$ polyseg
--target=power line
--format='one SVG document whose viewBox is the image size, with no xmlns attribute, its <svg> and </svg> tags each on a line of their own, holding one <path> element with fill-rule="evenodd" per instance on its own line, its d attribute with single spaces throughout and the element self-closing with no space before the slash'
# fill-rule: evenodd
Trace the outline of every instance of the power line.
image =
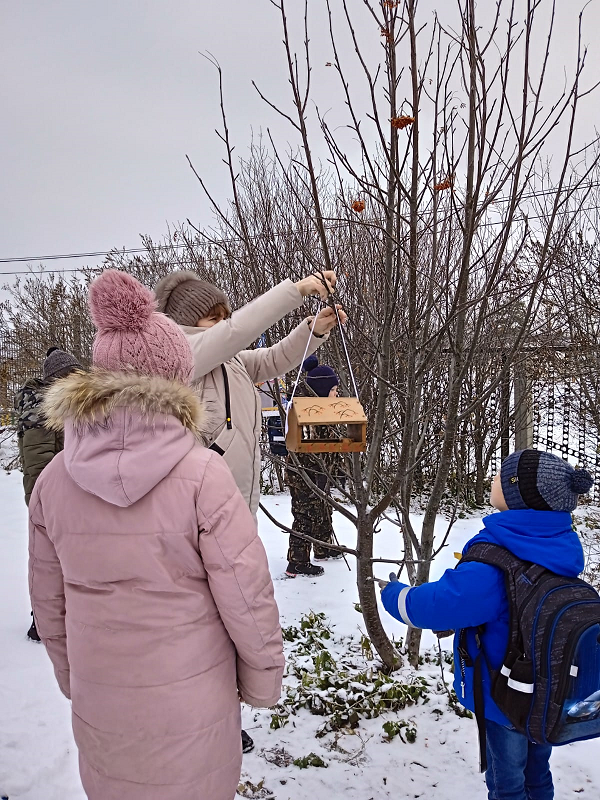
<svg viewBox="0 0 600 800">
<path fill-rule="evenodd" d="M 84 253 L 62 254 L 56 254 L 47 256 L 8 258 L 0 259 L 0 263 L 9 263 L 80 258 L 138 253 L 149 253 L 149 248 L 127 248 L 120 250 L 100 251 Z M 53 270 L 49 269 L 11 271 L 0 271 L 0 275 L 27 275 L 82 272 L 95 267 L 78 267 L 80 268 L 60 269 Z M 290 237 L 302 231 L 291 231 L 283 233 L 272 232 L 256 235 L 248 238 L 255 240 L 269 236 L 284 237 Z M 548 218 L 548 214 L 531 215 L 525 214 L 521 218 L 513 220 L 513 222 L 521 222 Z M 170 244 L 168 245 L 152 245 L 157 250 L 170 250 L 182 248 L 189 248 L 189 244 Z M 240 236 L 227 239 L 207 241 L 207 244 L 221 245 L 241 241 Z M 490 220 L 477 225 L 477 229 L 506 224 L 504 220 Z M 600 205 L 579 208 L 580 213 L 600 210 Z M 350 224 L 346 222 L 335 225 L 326 226 L 326 230 L 335 230 Z M 532 194 L 526 197 L 537 197 L 550 194 L 555 190 L 548 190 Z M 492 205 L 501 202 L 508 202 L 510 198 L 499 198 L 492 201 Z M 567 216 L 571 212 L 564 210 L 557 212 L 556 216 L 561 217 Z M 195 260 L 177 262 L 181 264 L 196 264 Z M 592 184 L 584 188 L 600 187 L 600 183 Z M 211 259 L 208 263 L 215 263 L 217 259 Z"/>
<path fill-rule="evenodd" d="M 0 271 L 0 275 L 31 275 L 33 276 L 41 274 L 56 274 L 82 272 L 87 268 L 81 267 L 79 268 L 55 269 L 29 270 L 13 271 Z"/>
<path fill-rule="evenodd" d="M 127 248 L 121 249 L 113 248 L 107 251 L 94 251 L 79 253 L 55 254 L 40 256 L 0 258 L 0 263 L 12 263 L 55 260 L 106 256 L 112 254 L 131 254 L 148 252 L 148 248 Z M 556 188 L 549 188 L 544 190 L 536 191 L 521 195 L 519 201 L 550 195 L 557 192 Z M 188 247 L 187 242 L 182 244 L 154 245 L 156 250 L 169 249 L 175 249 Z M 600 187 L 600 182 L 594 182 L 577 186 L 577 190 L 586 190 Z M 510 202 L 513 198 L 509 196 L 503 196 L 490 201 L 490 205 Z M 214 244 L 226 244 L 239 241 L 241 237 L 233 237 L 228 239 L 216 240 Z M 257 239 L 268 235 L 283 236 L 292 236 L 293 232 L 288 233 L 258 234 L 250 238 Z M 0 272 L 0 274 L 18 274 L 16 273 Z M 341 226 L 337 225 L 327 229 L 333 229 Z M 528 217 L 532 220 L 537 217 Z"/>
<path fill-rule="evenodd" d="M 131 248 L 120 250 L 114 249 L 107 251 L 100 251 L 79 253 L 57 254 L 43 256 L 4 258 L 0 259 L 0 263 L 11 263 L 35 261 L 43 261 L 65 259 L 84 258 L 106 256 L 112 253 L 140 253 L 147 252 L 147 248 Z M 156 249 L 164 249 L 167 247 L 185 247 L 185 244 L 177 245 L 173 244 L 168 246 L 162 245 L 156 245 Z"/>
</svg>

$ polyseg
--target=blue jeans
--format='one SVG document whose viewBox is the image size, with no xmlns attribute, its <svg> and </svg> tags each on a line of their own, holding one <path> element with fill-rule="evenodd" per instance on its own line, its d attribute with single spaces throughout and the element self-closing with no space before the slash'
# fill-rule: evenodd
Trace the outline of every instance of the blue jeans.
<svg viewBox="0 0 600 800">
<path fill-rule="evenodd" d="M 549 763 L 552 747 L 548 745 L 539 745 L 531 743 L 524 735 L 517 732 L 514 728 L 503 726 L 486 719 L 487 753 L 487 770 L 485 774 L 488 791 L 488 800 L 554 800 L 554 790 Z"/>
</svg>

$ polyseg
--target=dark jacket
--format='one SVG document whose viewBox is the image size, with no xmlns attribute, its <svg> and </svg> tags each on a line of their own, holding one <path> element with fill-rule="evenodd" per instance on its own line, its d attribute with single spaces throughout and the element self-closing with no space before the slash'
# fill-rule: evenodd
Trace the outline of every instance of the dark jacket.
<svg viewBox="0 0 600 800">
<path fill-rule="evenodd" d="M 39 379 L 31 378 L 24 385 L 17 395 L 15 401 L 15 407 L 19 415 L 17 423 L 17 431 L 19 451 L 23 473 L 23 482 L 25 494 L 25 500 L 28 506 L 30 497 L 38 477 L 55 455 L 63 449 L 64 441 L 62 433 L 50 431 L 44 425 L 44 421 L 40 411 L 40 407 L 46 387 L 45 383 Z"/>
<path fill-rule="evenodd" d="M 483 649 L 492 669 L 500 668 L 507 644 L 509 633 L 509 612 L 503 573 L 497 568 L 483 563 L 467 562 L 445 572 L 440 580 L 412 588 L 398 582 L 388 584 L 382 592 L 382 600 L 387 612 L 401 621 L 419 628 L 442 630 L 467 628 L 468 651 L 473 660 L 476 656 L 475 627 L 486 625 L 482 637 Z M 571 514 L 567 512 L 527 510 L 500 511 L 483 519 L 484 529 L 464 546 L 463 554 L 476 542 L 490 542 L 506 548 L 519 558 L 538 564 L 560 575 L 576 577 L 584 569 L 584 556 L 580 541 L 572 526 Z M 473 683 L 473 667 L 465 667 L 464 688 L 456 635 L 454 647 L 455 668 L 454 687 L 461 704 L 474 712 Z M 485 717 L 505 726 L 510 724 L 491 698 L 489 676 L 484 668 Z"/>
</svg>

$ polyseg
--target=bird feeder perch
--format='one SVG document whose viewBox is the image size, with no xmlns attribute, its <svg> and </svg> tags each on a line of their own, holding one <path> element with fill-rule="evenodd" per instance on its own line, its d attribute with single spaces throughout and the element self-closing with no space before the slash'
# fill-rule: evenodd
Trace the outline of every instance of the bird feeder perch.
<svg viewBox="0 0 600 800">
<path fill-rule="evenodd" d="M 358 399 L 346 397 L 331 398 L 311 397 L 294 397 L 288 417 L 288 429 L 286 437 L 286 446 L 288 451 L 300 453 L 361 452 L 366 451 L 366 431 L 367 419 L 364 411 Z M 322 426 L 333 428 L 328 438 L 319 438 L 316 428 Z"/>
</svg>

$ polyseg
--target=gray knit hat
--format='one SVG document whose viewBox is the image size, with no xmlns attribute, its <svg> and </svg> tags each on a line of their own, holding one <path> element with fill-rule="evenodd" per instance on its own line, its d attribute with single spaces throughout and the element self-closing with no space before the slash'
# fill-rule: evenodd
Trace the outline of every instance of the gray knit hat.
<svg viewBox="0 0 600 800">
<path fill-rule="evenodd" d="M 532 449 L 513 452 L 503 461 L 500 472 L 503 495 L 508 508 L 512 510 L 527 509 L 554 511 L 571 511 L 576 508 L 579 495 L 586 494 L 595 482 L 587 470 L 574 468 L 566 461 L 553 454 Z"/>
<path fill-rule="evenodd" d="M 216 304 L 223 304 L 230 311 L 229 301 L 226 295 L 222 290 L 210 283 L 199 278 L 197 274 L 191 271 L 178 271 L 169 274 L 158 282 L 154 290 L 159 311 L 164 313 L 178 324 L 186 326 L 195 326 L 198 320 L 206 315 Z"/>
<path fill-rule="evenodd" d="M 47 352 L 43 365 L 43 380 L 46 382 L 53 378 L 65 375 L 74 370 L 83 368 L 82 364 L 72 354 L 60 349 L 57 347 L 50 347 Z"/>
</svg>

